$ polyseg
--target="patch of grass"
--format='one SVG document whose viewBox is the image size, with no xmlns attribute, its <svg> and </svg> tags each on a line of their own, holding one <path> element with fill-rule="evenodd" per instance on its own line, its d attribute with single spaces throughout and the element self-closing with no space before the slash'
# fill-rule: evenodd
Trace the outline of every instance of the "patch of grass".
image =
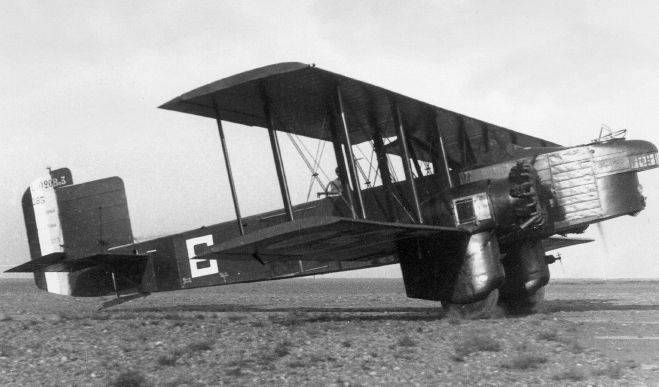
<svg viewBox="0 0 659 387">
<path fill-rule="evenodd" d="M 409 335 L 405 335 L 398 340 L 398 345 L 404 347 L 413 347 L 417 345 L 417 344 Z"/>
<path fill-rule="evenodd" d="M 231 322 L 241 321 L 245 319 L 247 317 L 243 315 L 230 315 L 226 318 Z"/>
<path fill-rule="evenodd" d="M 290 368 L 304 368 L 312 366 L 315 364 L 336 361 L 336 359 L 330 356 L 325 356 L 315 353 L 311 353 L 307 358 L 294 360 L 288 363 L 287 366 Z"/>
<path fill-rule="evenodd" d="M 313 353 L 309 355 L 308 359 L 310 363 L 323 363 L 323 362 L 335 360 L 334 358 L 317 354 L 318 353 Z"/>
<path fill-rule="evenodd" d="M 179 349 L 176 349 L 172 350 L 167 353 L 160 355 L 157 359 L 158 364 L 164 366 L 173 366 L 177 363 L 176 362 L 182 353 Z"/>
<path fill-rule="evenodd" d="M 177 320 L 172 323 L 171 327 L 175 328 L 179 327 L 183 327 L 186 326 L 186 322 L 185 321 Z"/>
<path fill-rule="evenodd" d="M 191 343 L 187 346 L 188 351 L 191 352 L 196 352 L 207 351 L 212 349 L 212 344 L 206 341 L 199 341 Z"/>
<path fill-rule="evenodd" d="M 584 351 L 586 348 L 577 341 L 573 341 L 569 346 L 569 349 L 571 353 L 578 354 L 584 352 Z"/>
<path fill-rule="evenodd" d="M 447 321 L 448 321 L 448 324 L 451 325 L 456 326 L 462 324 L 462 320 L 459 318 L 454 316 L 450 316 Z"/>
<path fill-rule="evenodd" d="M 149 386 L 145 377 L 145 376 L 138 371 L 134 370 L 127 370 L 118 375 L 115 379 L 111 381 L 108 385 L 114 387 L 140 387 Z"/>
<path fill-rule="evenodd" d="M 100 363 L 100 364 L 102 367 L 108 370 L 117 370 L 123 367 L 121 365 L 119 362 L 112 360 L 105 360 Z"/>
<path fill-rule="evenodd" d="M 11 346 L 11 345 L 4 343 L 0 343 L 0 357 L 11 357 L 14 353 L 14 347 Z"/>
<path fill-rule="evenodd" d="M 638 364 L 633 360 L 626 360 L 624 364 L 624 367 L 632 369 L 634 369 L 638 367 Z"/>
<path fill-rule="evenodd" d="M 621 378 L 623 374 L 623 367 L 619 364 L 616 363 L 608 366 L 608 367 L 601 369 L 597 369 L 592 372 L 596 376 L 605 376 L 611 379 L 617 380 Z"/>
<path fill-rule="evenodd" d="M 113 315 L 112 318 L 118 320 L 131 320 L 136 319 L 140 317 L 137 313 L 131 312 L 123 312 L 125 313 L 117 314 Z"/>
<path fill-rule="evenodd" d="M 284 324 L 283 325 L 293 326 L 297 326 L 302 324 L 306 322 L 306 317 L 307 317 L 305 313 L 296 310 L 288 312 L 286 318 L 280 322 Z"/>
<path fill-rule="evenodd" d="M 119 344 L 119 348 L 125 353 L 128 353 L 133 351 L 137 349 L 137 348 L 132 345 L 132 343 L 121 343 L 123 344 Z"/>
<path fill-rule="evenodd" d="M 183 318 L 185 317 L 178 313 L 167 313 L 162 317 L 163 319 L 172 320 L 180 320 L 185 319 Z"/>
<path fill-rule="evenodd" d="M 555 330 L 551 330 L 540 332 L 537 336 L 538 339 L 541 340 L 557 342 L 563 344 L 567 346 L 569 351 L 575 354 L 582 353 L 585 349 L 577 340 L 573 335 L 561 336 L 558 331 L 554 329 Z"/>
<path fill-rule="evenodd" d="M 504 368 L 521 370 L 525 370 L 537 368 L 540 365 L 545 363 L 549 360 L 544 356 L 536 354 L 525 353 L 521 353 L 502 365 Z"/>
<path fill-rule="evenodd" d="M 227 376 L 236 377 L 244 376 L 245 374 L 242 369 L 241 367 L 235 367 L 233 368 L 229 368 L 225 373 Z"/>
<path fill-rule="evenodd" d="M 264 321 L 262 320 L 254 320 L 256 321 L 251 321 L 250 324 L 252 327 L 259 328 L 264 327 L 266 325 Z"/>
<path fill-rule="evenodd" d="M 552 341 L 559 341 L 559 338 L 557 330 L 546 330 L 548 331 L 543 331 L 538 334 L 537 337 L 539 340 Z"/>
<path fill-rule="evenodd" d="M 151 336 L 150 331 L 141 331 L 137 333 L 136 338 L 141 341 L 147 341 Z"/>
<path fill-rule="evenodd" d="M 311 322 L 330 322 L 335 320 L 335 316 L 331 314 L 327 313 L 322 313 L 318 315 L 309 320 Z"/>
<path fill-rule="evenodd" d="M 292 344 L 289 340 L 284 340 L 276 345 L 273 350 L 274 355 L 275 355 L 280 358 L 285 356 L 289 354 Z"/>
<path fill-rule="evenodd" d="M 307 327 L 305 330 L 306 334 L 311 338 L 315 338 L 323 336 L 326 334 L 326 331 L 320 329 L 315 327 Z"/>
<path fill-rule="evenodd" d="M 499 342 L 488 335 L 480 334 L 475 334 L 470 336 L 466 339 L 454 345 L 455 353 L 452 357 L 453 360 L 458 361 L 464 361 L 465 357 L 472 353 L 479 352 L 497 352 L 501 350 L 501 346 Z"/>
<path fill-rule="evenodd" d="M 287 367 L 292 368 L 305 368 L 309 366 L 309 364 L 305 362 L 298 360 L 290 362 L 287 365 Z"/>
<path fill-rule="evenodd" d="M 182 374 L 177 376 L 176 377 L 165 382 L 165 383 L 159 386 L 163 387 L 176 387 L 189 385 L 193 385 L 193 381 L 191 377 L 187 375 Z"/>
<path fill-rule="evenodd" d="M 567 381 L 565 380 L 574 381 L 581 381 L 586 379 L 586 373 L 584 370 L 577 368 L 572 368 L 562 372 L 553 376 L 552 379 L 559 381 Z"/>
</svg>

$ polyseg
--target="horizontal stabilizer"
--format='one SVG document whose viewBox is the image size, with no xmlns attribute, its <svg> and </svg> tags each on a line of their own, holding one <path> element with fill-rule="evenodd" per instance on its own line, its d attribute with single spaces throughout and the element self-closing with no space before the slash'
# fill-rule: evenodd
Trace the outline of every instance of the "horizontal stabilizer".
<svg viewBox="0 0 659 387">
<path fill-rule="evenodd" d="M 391 255 L 397 252 L 397 242 L 402 240 L 423 237 L 439 237 L 455 239 L 468 239 L 468 233 L 454 228 L 411 224 L 381 222 L 334 217 L 310 217 L 284 223 L 264 229 L 214 245 L 202 253 L 204 259 L 241 258 L 256 259 L 262 262 L 286 259 L 296 260 L 333 261 L 346 261 L 377 258 Z"/>
<path fill-rule="evenodd" d="M 100 253 L 85 257 L 79 258 L 70 258 L 64 253 L 53 253 L 35 259 L 5 271 L 9 273 L 30 273 L 43 271 L 54 272 L 70 272 L 102 264 L 104 264 L 119 268 L 141 263 L 146 261 L 147 257 L 143 255 L 129 255 Z"/>
<path fill-rule="evenodd" d="M 592 242 L 595 240 L 587 238 L 578 238 L 556 237 L 542 239 L 542 243 L 545 251 L 549 251 L 558 249 L 570 246 Z"/>
</svg>

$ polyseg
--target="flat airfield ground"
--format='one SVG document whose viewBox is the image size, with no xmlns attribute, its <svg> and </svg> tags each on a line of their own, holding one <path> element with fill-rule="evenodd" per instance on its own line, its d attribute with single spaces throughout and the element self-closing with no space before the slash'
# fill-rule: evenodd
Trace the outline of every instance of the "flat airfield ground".
<svg viewBox="0 0 659 387">
<path fill-rule="evenodd" d="M 31 280 L 0 279 L 0 385 L 104 386 L 109 385 L 193 386 L 212 385 L 645 385 L 659 385 L 659 281 L 554 281 L 547 287 L 545 312 L 530 316 L 471 321 L 447 318 L 437 303 L 406 298 L 401 279 L 344 279 L 310 278 L 161 293 L 97 312 L 103 299 L 77 299 L 38 291 Z"/>
</svg>

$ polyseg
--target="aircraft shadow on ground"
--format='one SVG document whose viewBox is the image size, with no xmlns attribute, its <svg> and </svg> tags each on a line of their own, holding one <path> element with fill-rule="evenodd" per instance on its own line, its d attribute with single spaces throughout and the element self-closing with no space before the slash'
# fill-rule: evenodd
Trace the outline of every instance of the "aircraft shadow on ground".
<svg viewBox="0 0 659 387">
<path fill-rule="evenodd" d="M 192 312 L 216 312 L 221 313 L 225 312 L 240 313 L 286 313 L 297 319 L 307 322 L 332 321 L 387 321 L 391 320 L 414 321 L 425 321 L 440 320 L 444 318 L 445 314 L 440 306 L 436 307 L 307 307 L 267 307 L 259 305 L 227 304 L 205 304 L 201 305 L 179 305 L 158 307 L 109 309 L 110 313 L 169 313 Z"/>
<path fill-rule="evenodd" d="M 634 304 L 623 304 L 616 302 L 618 300 L 612 299 L 578 299 L 574 300 L 555 300 L 545 301 L 543 313 L 570 312 L 601 311 L 659 311 L 659 305 L 653 304 L 646 304 L 642 305 Z"/>
<path fill-rule="evenodd" d="M 397 307 L 393 306 L 373 307 L 303 307 L 291 306 L 273 307 L 264 305 L 246 304 L 228 304 L 210 304 L 157 306 L 126 308 L 113 308 L 105 310 L 111 314 L 119 313 L 174 313 L 197 312 L 234 313 L 281 313 L 294 314 L 295 318 L 306 322 L 329 321 L 431 321 L 445 319 L 446 315 L 440 306 L 418 307 Z M 659 311 L 659 305 L 652 304 L 648 305 L 622 304 L 618 303 L 613 299 L 578 299 L 574 300 L 551 300 L 545 302 L 542 313 L 549 314 L 563 312 L 612 311 Z"/>
</svg>

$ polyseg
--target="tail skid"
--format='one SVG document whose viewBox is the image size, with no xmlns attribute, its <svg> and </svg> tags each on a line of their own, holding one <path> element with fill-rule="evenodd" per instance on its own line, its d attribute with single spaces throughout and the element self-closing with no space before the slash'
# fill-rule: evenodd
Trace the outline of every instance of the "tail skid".
<svg viewBox="0 0 659 387">
<path fill-rule="evenodd" d="M 117 298 L 112 299 L 103 303 L 101 307 L 97 310 L 99 311 L 134 300 L 140 298 L 149 296 L 151 294 L 148 292 L 142 292 L 134 294 L 125 296 L 117 296 Z"/>
</svg>

